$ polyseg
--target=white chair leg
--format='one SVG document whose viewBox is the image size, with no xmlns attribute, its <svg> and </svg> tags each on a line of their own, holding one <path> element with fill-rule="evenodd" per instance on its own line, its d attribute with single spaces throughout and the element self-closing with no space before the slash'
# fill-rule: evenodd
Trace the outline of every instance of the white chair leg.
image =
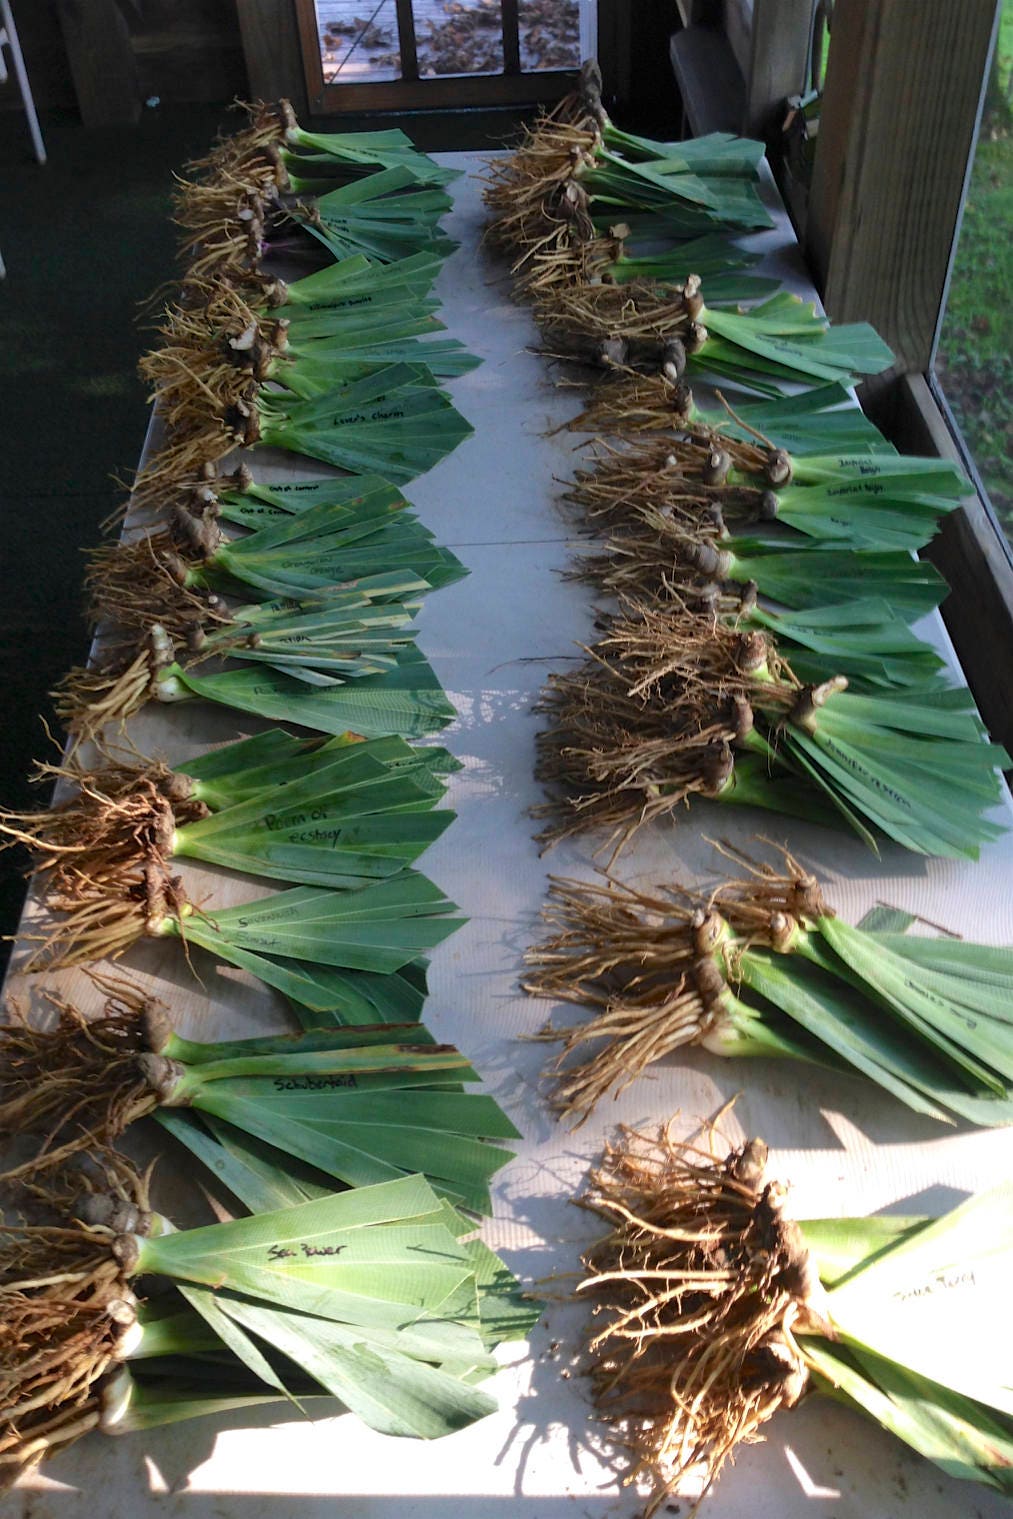
<svg viewBox="0 0 1013 1519">
<path fill-rule="evenodd" d="M 0 279 L 5 278 L 6 276 L 6 269 L 3 260 L 2 253 L 0 253 Z"/>
<path fill-rule="evenodd" d="M 10 5 L 8 0 L 0 0 L 0 28 L 6 35 L 6 39 L 11 51 L 14 70 L 18 83 L 37 160 L 41 164 L 46 162 L 46 153 L 27 73 Z"/>
</svg>

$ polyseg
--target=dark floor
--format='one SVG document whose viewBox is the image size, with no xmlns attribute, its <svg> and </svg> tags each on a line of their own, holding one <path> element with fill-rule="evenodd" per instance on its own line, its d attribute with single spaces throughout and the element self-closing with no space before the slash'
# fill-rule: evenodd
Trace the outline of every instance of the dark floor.
<svg viewBox="0 0 1013 1519">
<path fill-rule="evenodd" d="M 40 168 L 32 158 L 21 112 L 0 110 L 0 248 L 9 273 L 0 284 L 0 570 L 5 593 L 0 608 L 0 685 L 5 713 L 0 733 L 0 807 L 21 808 L 42 805 L 46 796 L 26 781 L 34 760 L 56 757 L 40 719 L 52 712 L 47 694 L 69 666 L 85 658 L 89 637 L 79 614 L 84 549 L 101 541 L 100 525 L 124 495 L 112 478 L 127 479 L 140 454 L 147 418 L 146 397 L 134 371 L 146 337 L 135 325 L 138 304 L 172 275 L 174 256 L 169 216 L 172 175 L 188 158 L 206 151 L 220 127 L 236 120 L 224 106 L 190 105 L 147 110 L 136 127 L 89 131 L 67 118 L 42 121 L 50 161 Z M 424 150 L 497 147 L 514 134 L 517 119 L 508 113 L 460 113 L 407 119 L 402 123 Z M 14 932 L 23 895 L 22 862 L 12 850 L 0 853 L 0 935 Z M 371 124 L 344 118 L 343 130 Z M 7 947 L 0 943 L 0 969 Z"/>
</svg>

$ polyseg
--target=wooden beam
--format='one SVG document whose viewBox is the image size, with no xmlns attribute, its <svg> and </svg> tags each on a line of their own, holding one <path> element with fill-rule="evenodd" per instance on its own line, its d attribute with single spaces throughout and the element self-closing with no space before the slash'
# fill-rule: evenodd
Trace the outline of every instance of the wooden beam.
<svg viewBox="0 0 1013 1519">
<path fill-rule="evenodd" d="M 164 101 L 221 101 L 249 97 L 246 68 L 235 16 L 214 17 L 208 5 L 203 20 L 195 7 L 191 18 L 170 19 L 169 24 L 155 25 L 132 34 L 132 45 L 137 67 L 141 98 L 157 95 Z"/>
<path fill-rule="evenodd" d="M 291 0 L 236 0 L 239 27 L 249 84 L 249 96 L 254 99 L 273 100 L 283 97 L 289 99 L 299 119 L 304 121 L 309 113 L 306 84 L 296 11 Z M 314 23 L 313 33 L 319 55 L 319 47 Z"/>
<path fill-rule="evenodd" d="M 508 75 L 515 75 L 521 73 L 520 53 L 518 0 L 501 0 L 503 55 L 503 72 Z"/>
<path fill-rule="evenodd" d="M 744 134 L 770 141 L 779 130 L 784 116 L 784 103 L 787 97 L 805 89 L 813 0 L 754 0 L 745 115 L 742 127 Z"/>
<path fill-rule="evenodd" d="M 693 24 L 673 34 L 670 40 L 670 59 L 680 94 L 689 136 L 696 136 L 715 131 L 737 131 L 742 119 L 745 86 L 732 49 L 724 33 L 713 27 Z"/>
<path fill-rule="evenodd" d="M 892 346 L 904 371 L 925 372 L 930 365 L 986 77 L 986 70 L 997 13 L 996 0 L 837 0 L 807 223 L 808 252 L 829 313 L 837 321 L 870 320 Z"/>
<path fill-rule="evenodd" d="M 401 79 L 407 80 L 418 80 L 419 74 L 414 16 L 413 0 L 396 0 L 396 7 Z"/>
<path fill-rule="evenodd" d="M 610 110 L 617 100 L 627 100 L 631 85 L 631 6 L 628 0 L 598 0 L 598 33 L 597 56 L 603 79 L 603 101 Z"/>
<path fill-rule="evenodd" d="M 57 7 L 81 118 L 86 127 L 133 124 L 138 120 L 142 107 L 137 68 L 127 24 L 116 0 L 58 0 Z"/>
<path fill-rule="evenodd" d="M 546 71 L 513 76 L 497 75 L 430 76 L 412 81 L 400 79 L 348 84 L 325 84 L 313 99 L 313 110 L 320 114 L 364 111 L 395 112 L 421 110 L 436 111 L 466 107 L 492 109 L 502 106 L 543 105 L 559 99 L 575 87 L 576 71 Z"/>
<path fill-rule="evenodd" d="M 720 23 L 721 0 L 677 0 L 677 8 L 682 25 L 688 27 L 699 23 L 710 24 L 716 24 Z"/>
</svg>

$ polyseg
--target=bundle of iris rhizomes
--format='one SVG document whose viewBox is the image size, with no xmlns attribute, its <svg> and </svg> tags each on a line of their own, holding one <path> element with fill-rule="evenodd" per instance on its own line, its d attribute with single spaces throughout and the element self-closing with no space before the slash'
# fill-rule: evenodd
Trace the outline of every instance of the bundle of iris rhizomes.
<svg viewBox="0 0 1013 1519">
<path fill-rule="evenodd" d="M 287 345 L 287 323 L 264 319 L 226 285 L 208 286 L 204 308 L 173 307 L 162 332 L 166 344 L 143 361 L 170 438 L 139 476 L 131 499 L 134 520 L 154 522 L 153 532 L 95 556 L 89 576 L 92 621 L 101 631 L 97 670 L 73 672 L 58 696 L 61 715 L 78 736 L 96 737 L 107 723 L 123 719 L 150 697 L 167 701 L 199 693 L 269 717 L 288 716 L 332 734 L 354 725 L 336 688 L 352 677 L 402 680 L 413 692 L 398 731 L 428 732 L 450 719 L 431 670 L 413 649 L 410 622 L 421 594 L 464 573 L 458 562 L 405 512 L 395 527 L 391 517 L 407 505 L 394 485 L 430 468 L 471 431 L 434 379 L 434 372 L 461 372 L 475 362 L 451 339 L 408 347 L 439 326 L 424 295 L 439 259 L 426 259 L 421 270 L 412 258 L 404 280 L 387 286 L 367 259 L 347 260 L 341 280 L 324 299 L 324 333 L 314 326 L 301 366 Z M 330 492 L 313 497 L 318 509 L 232 546 L 222 537 L 214 481 L 218 462 L 235 447 L 256 440 L 303 452 L 340 468 Z M 203 683 L 198 691 L 185 679 L 194 666 L 219 657 L 261 665 L 261 677 Z M 365 282 L 384 309 L 361 314 Z M 396 305 L 401 325 L 383 329 L 390 298 Z M 358 348 L 345 347 L 349 321 L 356 325 Z M 249 471 L 241 468 L 243 494 L 253 486 Z"/>
<path fill-rule="evenodd" d="M 285 482 L 277 488 L 257 484 L 242 465 L 229 476 L 218 476 L 212 466 L 164 494 L 166 525 L 95 553 L 88 572 L 89 618 L 98 631 L 91 667 L 73 670 L 56 693 L 58 711 L 77 741 L 101 739 L 106 725 L 119 724 L 150 700 L 167 702 L 201 697 L 273 720 L 291 720 L 317 732 L 421 735 L 443 727 L 454 715 L 430 666 L 415 647 L 413 620 L 424 595 L 465 575 L 464 566 L 419 523 L 401 492 L 377 474 Z"/>
<path fill-rule="evenodd" d="M 186 297 L 166 308 L 158 347 L 142 360 L 141 373 L 148 382 L 169 438 L 139 474 L 132 495 L 132 511 L 177 514 L 203 476 L 236 447 L 274 446 L 311 456 L 348 474 L 376 474 L 401 484 L 430 468 L 471 431 L 438 385 L 438 378 L 463 373 L 478 362 L 454 339 L 429 340 L 442 329 L 430 291 L 449 245 L 437 227 L 450 202 L 442 193 L 385 257 L 371 245 L 349 257 L 329 248 L 330 265 L 291 285 L 269 277 L 260 248 L 257 267 L 258 288 L 238 288 L 225 260 L 216 260 L 213 244 L 188 274 Z M 370 186 L 393 170 L 367 171 L 394 157 L 414 181 L 447 176 L 409 147 L 386 142 L 394 134 L 377 134 L 384 146 L 352 153 L 351 162 Z M 225 143 L 212 160 L 225 162 L 225 177 L 231 184 L 232 164 L 257 158 L 281 119 L 269 112 L 260 131 L 255 120 L 244 144 Z M 323 153 L 350 152 L 353 138 L 313 138 Z M 129 579 L 143 564 L 138 552 L 122 578 Z"/>
<path fill-rule="evenodd" d="M 619 130 L 610 120 L 601 101 L 601 76 L 594 61 L 583 65 L 577 89 L 525 130 L 520 142 L 508 155 L 488 161 L 485 200 L 490 213 L 488 239 L 508 256 L 519 294 L 540 295 L 593 281 L 622 282 L 642 278 L 669 279 L 694 267 L 677 244 L 691 238 L 692 255 L 709 274 L 733 271 L 755 262 L 755 256 L 734 246 L 720 232 L 762 230 L 772 222 L 754 187 L 763 144 L 717 132 L 691 142 L 663 143 Z M 641 252 L 642 240 L 652 246 Z"/>
<path fill-rule="evenodd" d="M 231 603 L 217 593 L 188 591 L 163 570 L 161 579 L 174 614 L 160 622 L 142 613 L 134 620 L 125 606 L 122 617 L 96 641 L 93 665 L 72 670 L 54 693 L 58 713 L 70 733 L 74 747 L 88 741 L 107 746 L 106 728 L 121 732 L 123 723 L 151 700 L 168 703 L 201 698 L 274 720 L 291 720 L 310 730 L 337 736 L 349 731 L 371 737 L 395 730 L 411 737 L 440 730 L 454 715 L 429 664 L 415 647 L 412 621 L 429 582 L 414 574 L 376 575 L 321 596 Z M 163 568 L 153 560 L 155 574 Z"/>
<path fill-rule="evenodd" d="M 268 923 L 275 921 L 274 954 L 378 971 L 397 971 L 452 930 L 444 915 L 453 907 L 436 887 L 409 869 L 454 819 L 454 812 L 438 807 L 457 762 L 440 746 L 414 748 L 399 737 L 309 739 L 270 729 L 169 766 L 159 758 L 128 750 L 108 763 L 86 765 L 78 754 L 42 769 L 41 779 L 61 782 L 62 794 L 52 805 L 33 812 L 0 812 L 0 847 L 18 845 L 30 851 L 39 902 L 48 915 L 27 926 L 25 940 L 38 946 L 27 968 L 117 956 L 145 934 L 169 934 L 228 953 L 256 949 L 256 918 L 264 913 L 262 941 L 269 943 Z M 194 903 L 176 869 L 183 860 L 203 861 L 297 888 L 291 893 L 232 910 L 216 902 L 217 890 Z M 387 925 L 387 938 L 376 928 L 378 961 L 371 964 L 370 931 L 360 925 L 357 952 L 353 920 Z M 298 924 L 325 919 L 314 946 L 312 932 L 300 945 Z M 410 952 L 399 958 L 393 947 L 401 934 Z"/>
<path fill-rule="evenodd" d="M 623 1131 L 609 1147 L 579 1201 L 602 1219 L 607 1233 L 586 1252 L 578 1295 L 592 1306 L 585 1357 L 595 1408 L 629 1462 L 627 1482 L 649 1481 L 648 1516 L 662 1510 L 674 1493 L 706 1495 L 726 1463 L 760 1440 L 768 1420 L 809 1393 L 824 1393 L 867 1416 L 948 1474 L 1009 1495 L 1013 1421 L 1002 1337 L 975 1331 L 995 1314 L 1010 1253 L 1008 1230 L 1013 1192 L 1008 1181 L 968 1197 L 940 1218 L 896 1215 L 795 1220 L 785 1183 L 767 1171 L 767 1146 L 755 1138 L 728 1151 L 713 1129 L 696 1143 Z"/>
<path fill-rule="evenodd" d="M 0 1427 L 0 1486 L 5 1487 L 86 1435 L 136 1433 L 179 1421 L 278 1402 L 305 1413 L 304 1398 L 318 1412 L 351 1412 L 381 1434 L 428 1439 L 449 1435 L 494 1411 L 496 1401 L 482 1385 L 496 1369 L 494 1346 L 526 1335 L 540 1313 L 496 1256 L 474 1235 L 475 1223 L 419 1174 L 340 1191 L 321 1174 L 222 1125 L 216 1134 L 177 1117 L 170 1129 L 208 1169 L 220 1221 L 179 1228 L 153 1207 L 151 1174 L 95 1141 L 87 1154 L 35 1175 L 21 1187 L 19 1220 L 0 1229 L 0 1378 L 5 1389 Z"/>
<path fill-rule="evenodd" d="M 654 563 L 663 566 L 687 553 L 693 541 L 735 548 L 732 532 L 745 533 L 757 551 L 813 547 L 918 550 L 932 538 L 942 517 L 954 510 L 968 489 L 965 476 L 949 461 L 898 454 L 859 412 L 854 426 L 833 404 L 843 393 L 835 386 L 825 388 L 827 407 L 818 406 L 820 391 L 813 393 L 811 411 L 800 410 L 804 398 L 741 407 L 741 415 L 718 392 L 720 407 L 703 410 L 684 391 L 679 409 L 659 418 L 658 436 L 635 406 L 628 418 L 615 417 L 607 433 L 591 445 L 589 463 L 579 468 L 562 498 L 578 511 L 585 526 L 614 544 L 618 555 L 640 534 L 655 541 Z M 769 434 L 747 419 L 752 415 L 765 424 Z"/>
<path fill-rule="evenodd" d="M 200 309 L 175 306 L 167 311 L 160 345 L 142 360 L 141 369 L 169 433 L 169 443 L 140 474 L 134 493 L 137 504 L 144 505 L 152 492 L 220 459 L 233 448 L 280 447 L 356 474 L 373 468 L 395 483 L 403 483 L 431 468 L 471 431 L 438 383 L 474 367 L 477 361 L 454 339 L 425 340 L 443 327 L 435 316 L 436 302 L 417 295 L 412 288 L 376 281 L 377 310 L 361 311 L 358 293 L 364 276 L 358 271 L 313 322 L 273 316 L 246 304 L 235 291 L 219 283 L 208 286 Z"/>
<path fill-rule="evenodd" d="M 396 321 L 390 339 L 405 339 L 439 326 L 427 295 L 444 257 L 454 246 L 438 225 L 452 203 L 442 187 L 456 175 L 416 152 L 403 133 L 309 134 L 299 130 L 287 102 L 253 106 L 246 130 L 222 140 L 180 188 L 176 216 L 186 232 L 181 252 L 185 270 L 180 295 L 167 312 L 160 352 L 147 357 L 141 370 L 154 384 L 170 433 L 169 443 L 141 474 L 134 496 L 137 503 L 235 448 L 260 441 L 299 449 L 299 432 L 318 434 L 323 419 L 304 405 L 297 415 L 271 409 L 264 381 L 283 375 L 291 384 L 297 355 L 288 342 L 286 321 L 271 315 L 282 307 L 304 320 L 303 338 L 336 337 L 353 325 L 357 350 L 368 318 L 381 321 L 394 301 Z M 312 251 L 315 272 L 291 285 L 277 278 L 270 257 L 283 249 L 265 238 L 265 197 L 330 182 L 338 186 L 321 197 L 293 196 L 280 210 Z M 474 362 L 454 344 L 436 345 L 454 373 Z M 341 388 L 326 371 L 312 375 L 306 396 Z M 345 461 L 304 442 L 309 453 L 345 468 Z M 352 366 L 351 376 L 374 373 L 380 363 Z M 433 433 L 449 419 L 426 415 L 426 424 Z M 401 321 L 410 309 L 415 323 Z M 364 398 L 352 394 L 350 407 Z"/>
<path fill-rule="evenodd" d="M 480 1077 L 453 1045 L 437 1042 L 422 1023 L 316 1027 L 303 1032 L 211 1041 L 189 1039 L 174 1027 L 167 1008 L 130 979 L 105 970 L 90 975 L 104 999 L 99 1014 L 87 1018 L 67 996 L 48 988 L 36 997 L 31 1015 L 17 1001 L 8 1005 L 9 1022 L 0 1031 L 0 1134 L 33 1140 L 32 1153 L 2 1175 L 5 1186 L 42 1179 L 98 1146 L 110 1146 L 151 1115 L 169 1132 L 184 1137 L 209 1131 L 224 1142 L 256 1146 L 272 1168 L 314 1174 L 322 1186 L 362 1187 L 419 1173 L 456 1207 L 491 1215 L 490 1179 L 513 1153 L 503 1145 L 520 1135 L 491 1095 L 474 1089 Z"/>
<path fill-rule="evenodd" d="M 854 383 L 861 376 L 880 373 L 894 362 L 892 352 L 868 323 L 831 326 L 812 304 L 776 286 L 755 291 L 764 298 L 741 304 L 752 295 L 709 280 L 689 269 L 680 282 L 635 281 L 624 285 L 600 283 L 574 284 L 535 299 L 534 312 L 548 356 L 589 365 L 611 411 L 624 410 L 631 387 L 633 397 L 660 389 L 674 400 L 687 373 L 732 383 L 744 391 L 776 397 L 786 384 Z M 656 382 L 645 388 L 637 375 Z"/>
<path fill-rule="evenodd" d="M 659 370 L 677 384 L 688 364 L 769 392 L 781 379 L 830 380 L 878 372 L 893 362 L 889 349 L 866 323 L 831 329 L 815 308 L 780 290 L 777 281 L 743 273 L 758 257 L 734 244 L 728 236 L 773 225 L 754 186 L 761 145 L 717 134 L 688 143 L 662 144 L 616 131 L 601 106 L 599 75 L 586 65 L 578 91 L 535 125 L 512 154 L 490 164 L 485 200 L 492 214 L 487 237 L 508 253 L 519 292 L 534 299 L 534 311 L 551 355 L 583 359 L 609 371 Z M 630 257 L 626 250 L 630 238 L 663 245 L 663 251 Z"/>
<path fill-rule="evenodd" d="M 538 739 L 537 773 L 551 792 L 542 808 L 548 842 L 579 831 L 600 830 L 615 851 L 652 818 L 676 819 L 694 795 L 725 804 L 746 804 L 853 830 L 874 849 L 882 834 L 919 853 L 975 858 L 982 843 L 1003 833 L 987 814 L 1001 801 L 1003 750 L 989 743 L 969 692 L 938 677 L 938 658 L 877 603 L 833 605 L 830 623 L 817 612 L 771 614 L 754 605 L 755 588 L 726 593 L 696 609 L 671 585 L 663 601 L 623 600 L 583 665 L 550 678 L 539 704 L 550 720 Z M 892 652 L 876 645 L 897 635 Z"/>
<path fill-rule="evenodd" d="M 531 995 L 586 1007 L 592 1015 L 583 1023 L 545 1029 L 544 1037 L 564 1044 L 555 1069 L 558 1108 L 579 1121 L 608 1093 L 618 1093 L 657 1062 L 694 1045 L 725 1058 L 775 1057 L 819 1064 L 873 1081 L 893 1098 L 938 1121 L 1000 1126 L 1013 1121 L 1013 1063 L 1007 1009 L 1013 982 L 1013 949 L 965 941 L 903 913 L 879 911 L 852 927 L 833 910 L 817 877 L 783 849 L 767 846 L 768 861 L 721 849 L 744 873 L 707 889 L 693 889 L 674 880 L 650 884 L 553 878 L 544 916 L 548 936 L 528 952 L 525 988 Z"/>
<path fill-rule="evenodd" d="M 436 1045 L 417 1020 L 425 994 L 425 952 L 455 927 L 442 891 L 403 867 L 452 816 L 431 813 L 453 761 L 434 749 L 420 757 L 399 739 L 324 744 L 269 732 L 173 771 L 141 757 L 86 770 L 77 756 L 47 772 L 76 783 L 77 796 L 6 830 L 43 847 L 45 883 L 65 922 L 34 935 L 44 961 L 75 965 L 120 952 L 144 932 L 170 932 L 199 944 L 206 935 L 287 994 L 309 1029 L 305 1035 L 200 1046 L 157 1027 L 123 981 L 101 1019 L 89 1024 L 66 1000 L 52 998 L 46 1028 L 16 1019 L 5 1039 L 4 1127 L 41 1133 L 44 1156 L 21 1172 L 54 1218 L 5 1228 L 0 1263 L 5 1329 L 0 1350 L 6 1409 L 0 1428 L 0 1474 L 10 1480 L 91 1429 L 127 1430 L 303 1394 L 336 1396 L 379 1431 L 427 1438 L 462 1428 L 495 1406 L 477 1382 L 493 1370 L 492 1346 L 525 1330 L 537 1315 L 455 1205 L 488 1212 L 486 1180 L 508 1156 L 494 1141 L 517 1133 L 491 1100 L 461 1091 L 475 1076 L 455 1050 Z M 146 1178 L 100 1146 L 158 1102 L 177 1107 L 185 1053 L 192 1078 L 208 1095 L 204 1130 L 166 1113 L 166 1122 L 257 1217 L 177 1233 L 150 1212 Z M 191 902 L 168 859 L 192 846 L 198 855 L 292 881 L 320 882 L 322 871 L 339 890 L 312 885 L 209 917 Z M 158 610 L 177 636 L 197 646 L 237 621 L 177 569 L 173 594 L 163 590 Z M 241 187 L 276 157 L 277 134 L 296 135 L 285 116 L 264 112 L 239 143 L 215 151 L 215 173 Z M 170 533 L 139 551 L 161 568 L 177 548 L 196 549 L 203 565 L 226 556 L 205 501 L 195 512 L 175 504 Z M 280 862 L 257 834 L 311 793 L 353 824 L 345 851 L 341 825 L 288 839 Z M 126 561 L 92 577 L 97 609 L 115 601 L 127 627 L 142 615 Z M 357 1150 L 340 1139 L 341 1116 L 328 1108 L 311 1153 L 319 1082 L 333 1105 L 367 1094 L 373 1128 L 364 1135 L 362 1102 L 347 1131 L 368 1141 Z M 283 664 L 303 635 L 275 624 L 273 652 L 247 623 L 238 638 L 250 651 Z M 139 1306 L 129 1283 L 143 1270 L 178 1283 L 169 1308 Z M 156 473 L 158 483 L 188 496 L 220 453 L 217 447 L 187 471 Z M 279 1071 L 293 1075 L 288 1124 L 264 1088 Z M 382 480 L 373 494 L 377 527 L 405 502 Z M 400 570 L 374 591 L 381 606 L 404 585 L 428 588 Z M 451 714 L 432 680 L 428 708 L 437 727 Z M 211 208 L 198 240 L 218 261 Z M 242 1117 L 259 1079 L 261 1123 Z M 356 599 L 339 587 L 317 619 Z M 329 156 L 335 140 L 305 141 L 309 157 Z M 381 134 L 394 158 L 409 157 L 397 134 Z M 61 1164 L 79 1150 L 93 1155 L 67 1175 Z M 417 1175 L 421 1137 L 434 1184 Z M 295 1262 L 300 1280 L 283 1283 L 285 1259 Z M 210 826 L 206 854 L 192 832 Z M 461 568 L 446 555 L 441 566 L 451 579 Z M 334 1178 L 355 1190 L 335 1196 Z"/>
<path fill-rule="evenodd" d="M 262 274 L 264 254 L 275 252 L 314 267 L 333 251 L 326 226 L 329 211 L 340 222 L 364 202 L 367 206 L 367 230 L 377 218 L 368 208 L 376 196 L 399 198 L 393 231 L 397 243 L 403 242 L 405 220 L 428 240 L 433 240 L 432 223 L 445 204 L 441 190 L 458 172 L 440 167 L 415 149 L 408 137 L 399 130 L 333 134 L 312 133 L 300 128 L 288 100 L 247 105 L 247 126 L 220 139 L 209 154 L 188 164 L 178 182 L 173 219 L 180 231 L 181 301 L 188 304 L 195 286 L 210 277 L 229 283 L 252 299 L 283 299 L 283 289 Z M 391 207 L 381 209 L 378 234 Z M 374 182 L 363 193 L 359 181 L 368 178 Z"/>
<path fill-rule="evenodd" d="M 1000 800 L 1002 751 L 988 743 L 969 691 L 953 681 L 940 655 L 911 626 L 938 605 L 947 587 L 933 566 L 912 557 L 965 490 L 962 474 L 948 463 L 896 454 L 870 424 L 851 422 L 836 383 L 808 396 L 702 411 L 682 385 L 662 375 L 631 408 L 635 437 L 623 437 L 623 408 L 608 417 L 591 466 L 579 469 L 565 496 L 590 531 L 607 535 L 601 548 L 581 555 L 573 572 L 619 598 L 619 610 L 600 617 L 603 636 L 586 650 L 587 663 L 551 678 L 541 703 L 551 722 L 539 740 L 538 772 L 551 788 L 546 838 L 599 827 L 616 849 L 652 817 L 674 817 L 694 794 L 850 827 L 874 847 L 882 834 L 919 853 L 976 856 L 980 844 L 1001 831 L 985 815 Z"/>
<path fill-rule="evenodd" d="M 234 447 L 273 444 L 318 459 L 342 471 L 327 481 L 289 491 L 280 505 L 268 500 L 260 517 L 299 513 L 309 503 L 321 509 L 264 540 L 289 557 L 274 568 L 289 587 L 327 584 L 322 575 L 301 580 L 290 573 L 291 546 L 318 533 L 333 535 L 319 556 L 331 565 L 331 584 L 344 578 L 334 556 L 333 532 L 343 527 L 349 543 L 390 524 L 390 514 L 407 506 L 395 487 L 430 469 L 471 430 L 436 383 L 436 374 L 462 373 L 477 362 L 453 339 L 422 342 L 419 336 L 441 326 L 430 313 L 434 303 L 408 295 L 399 308 L 404 319 L 393 332 L 383 327 L 384 312 L 362 318 L 350 297 L 351 320 L 360 323 L 356 347 L 347 347 L 338 316 L 328 308 L 329 336 L 311 337 L 297 356 L 288 345 L 286 322 L 265 322 L 229 291 L 221 287 L 200 313 L 176 308 L 164 327 L 165 345 L 142 361 L 171 438 L 138 477 L 131 503 L 134 516 L 157 530 L 150 543 L 130 543 L 97 557 L 89 579 L 98 619 L 106 603 L 115 615 L 125 594 L 137 601 L 145 587 L 153 607 L 166 569 L 184 586 L 189 582 L 180 555 L 205 572 L 214 557 L 221 572 L 224 543 L 219 528 L 217 465 Z M 400 542 L 390 544 L 392 566 L 420 548 L 419 529 L 410 544 L 407 513 L 399 522 Z M 228 494 L 251 495 L 256 482 L 244 463 Z M 233 555 L 229 565 L 231 581 L 257 585 L 248 558 L 244 570 Z M 244 527 L 263 525 L 233 511 L 230 520 Z M 432 568 L 434 552 L 448 563 L 452 555 L 429 548 L 425 567 Z M 350 560 L 349 580 L 369 572 Z M 357 497 L 372 501 L 356 517 Z"/>
</svg>

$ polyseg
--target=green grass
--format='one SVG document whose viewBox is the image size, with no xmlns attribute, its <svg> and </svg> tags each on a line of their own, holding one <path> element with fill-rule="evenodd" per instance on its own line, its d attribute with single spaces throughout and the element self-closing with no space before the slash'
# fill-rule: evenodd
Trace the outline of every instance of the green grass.
<svg viewBox="0 0 1013 1519">
<path fill-rule="evenodd" d="M 937 374 L 969 446 L 998 517 L 1009 538 L 1013 541 L 1013 422 L 1010 415 L 1010 397 L 1013 392 L 1013 113 L 1007 95 L 1013 71 L 1013 0 L 1004 0 L 992 90 L 978 143 L 937 356 Z"/>
</svg>

